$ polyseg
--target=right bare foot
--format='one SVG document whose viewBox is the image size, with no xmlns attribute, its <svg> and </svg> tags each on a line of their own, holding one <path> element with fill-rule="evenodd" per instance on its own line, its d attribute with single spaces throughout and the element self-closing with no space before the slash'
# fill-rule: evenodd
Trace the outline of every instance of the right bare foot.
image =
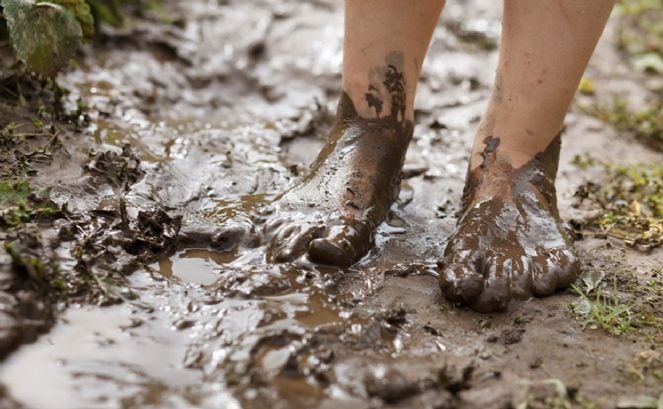
<svg viewBox="0 0 663 409">
<path fill-rule="evenodd" d="M 367 119 L 358 115 L 350 98 L 344 93 L 340 102 L 336 125 L 308 175 L 295 186 L 269 205 L 260 210 L 263 225 L 261 230 L 263 239 L 267 244 L 267 260 L 277 262 L 289 261 L 306 254 L 311 261 L 342 266 L 352 265 L 370 250 L 376 229 L 386 216 L 399 191 L 401 170 L 405 155 L 412 133 L 412 122 L 403 118 L 403 111 L 393 110 L 391 114 L 380 117 Z"/>
</svg>

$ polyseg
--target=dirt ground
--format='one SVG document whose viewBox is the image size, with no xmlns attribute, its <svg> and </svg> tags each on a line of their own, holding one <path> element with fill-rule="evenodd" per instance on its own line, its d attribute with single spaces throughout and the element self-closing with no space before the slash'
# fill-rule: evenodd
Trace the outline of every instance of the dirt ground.
<svg viewBox="0 0 663 409">
<path fill-rule="evenodd" d="M 484 315 L 449 304 L 440 294 L 434 266 L 455 223 L 474 129 L 487 102 L 497 58 L 501 10 L 493 0 L 449 1 L 434 35 L 418 91 L 414 139 L 408 154 L 400 197 L 379 232 L 375 249 L 358 264 L 346 270 L 299 263 L 266 265 L 261 244 L 236 234 L 251 212 L 302 174 L 322 144 L 339 94 L 342 35 L 342 3 L 337 1 L 193 1 L 167 7 L 173 24 L 146 20 L 126 29 L 106 30 L 98 41 L 85 47 L 83 61 L 59 76 L 58 82 L 67 92 L 61 110 L 68 114 L 51 118 L 58 133 L 29 131 L 0 171 L 20 173 L 35 189 L 50 188 L 50 198 L 29 196 L 38 217 L 0 233 L 8 252 L 0 255 L 0 351 L 6 358 L 0 366 L 0 407 L 7 408 L 459 408 L 589 408 L 644 407 L 663 393 L 663 249 L 641 251 L 605 235 L 586 235 L 575 243 L 581 254 L 587 294 L 599 286 L 632 314 L 630 329 L 615 332 L 582 317 L 582 297 L 572 290 L 510 306 L 508 313 Z M 594 96 L 579 95 L 566 123 L 558 183 L 559 208 L 565 220 L 583 220 L 593 211 L 577 205 L 577 190 L 589 180 L 599 181 L 602 169 L 577 165 L 586 154 L 612 164 L 661 164 L 662 153 L 577 108 L 585 101 L 620 95 L 642 105 L 661 85 L 661 78 L 636 72 L 615 46 L 618 18 L 612 18 L 586 74 L 597 85 Z M 31 117 L 33 109 L 2 112 L 2 125 Z"/>
</svg>

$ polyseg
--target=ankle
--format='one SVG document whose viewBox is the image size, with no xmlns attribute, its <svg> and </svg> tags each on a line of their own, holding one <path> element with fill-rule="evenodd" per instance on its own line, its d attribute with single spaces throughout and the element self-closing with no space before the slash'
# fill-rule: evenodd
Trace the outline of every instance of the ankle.
<svg viewBox="0 0 663 409">
<path fill-rule="evenodd" d="M 352 112 L 365 119 L 390 119 L 396 122 L 414 121 L 414 101 L 416 86 L 406 87 L 402 79 L 394 87 L 395 89 L 386 89 L 384 84 L 370 84 L 363 81 L 354 81 L 344 79 L 342 89 L 342 94 L 346 96 L 345 100 L 339 101 L 339 108 L 341 108 L 341 101 L 345 105 L 351 105 L 353 108 Z M 395 76 L 401 75 L 396 71 Z"/>
<path fill-rule="evenodd" d="M 488 136 L 490 137 L 477 137 L 475 140 L 470 160 L 470 169 L 473 170 L 482 167 L 486 167 L 495 162 L 500 164 L 507 165 L 513 169 L 517 169 L 527 164 L 539 153 L 526 147 L 518 147 L 510 146 L 509 141 L 499 138 Z"/>
</svg>

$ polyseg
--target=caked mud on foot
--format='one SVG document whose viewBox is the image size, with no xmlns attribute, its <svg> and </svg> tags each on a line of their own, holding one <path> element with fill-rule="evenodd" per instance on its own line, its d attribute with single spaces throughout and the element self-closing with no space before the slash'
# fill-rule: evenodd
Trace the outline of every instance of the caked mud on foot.
<svg viewBox="0 0 663 409">
<path fill-rule="evenodd" d="M 339 118 L 327 144 L 321 152 L 308 175 L 299 183 L 270 205 L 260 210 L 261 218 L 257 221 L 261 226 L 261 235 L 267 243 L 267 260 L 276 262 L 289 261 L 306 254 L 311 261 L 342 266 L 354 263 L 371 248 L 375 231 L 384 218 L 398 193 L 401 169 L 405 154 L 412 132 L 412 123 L 402 118 L 402 112 L 396 111 L 391 115 L 370 119 L 363 118 L 357 114 L 349 97 L 344 93 L 339 106 Z"/>
<path fill-rule="evenodd" d="M 442 258 L 439 263 L 441 289 L 450 300 L 465 304 L 480 312 L 501 311 L 506 309 L 512 300 L 525 299 L 531 296 L 545 296 L 571 284 L 579 274 L 579 262 L 571 240 L 564 230 L 557 211 L 554 181 L 557 170 L 560 146 L 559 135 L 544 152 L 538 154 L 526 164 L 515 169 L 511 165 L 506 154 L 499 154 L 499 138 L 488 137 L 484 140 L 483 163 L 468 173 L 463 199 L 462 212 L 456 230 L 448 241 Z"/>
<path fill-rule="evenodd" d="M 406 86 L 402 72 L 403 58 L 396 52 L 387 56 L 385 66 L 376 68 L 377 80 L 372 81 L 363 94 L 365 105 L 369 111 L 358 112 L 351 98 L 344 92 L 339 103 L 335 127 L 307 176 L 269 205 L 258 210 L 254 219 L 256 231 L 267 248 L 267 260 L 274 262 L 290 261 L 304 255 L 314 262 L 343 266 L 351 265 L 368 252 L 372 245 L 375 231 L 385 217 L 398 193 L 402 166 L 413 128 L 411 119 L 406 118 Z"/>
</svg>

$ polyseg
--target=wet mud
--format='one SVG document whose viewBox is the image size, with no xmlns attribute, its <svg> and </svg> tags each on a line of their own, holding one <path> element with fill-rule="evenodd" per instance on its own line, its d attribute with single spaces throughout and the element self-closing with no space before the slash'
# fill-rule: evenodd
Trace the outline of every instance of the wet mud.
<svg viewBox="0 0 663 409">
<path fill-rule="evenodd" d="M 387 104 L 368 89 L 366 98 L 377 118 L 339 125 L 334 115 L 340 95 L 342 4 L 332 1 L 212 2 L 166 3 L 180 19 L 173 25 L 141 20 L 131 29 L 103 31 L 103 39 L 84 52 L 84 62 L 58 77 L 69 93 L 63 98 L 63 116 L 52 119 L 63 126 L 54 145 L 49 135 L 19 139 L 22 153 L 46 146 L 50 155 L 20 162 L 33 189 L 51 188 L 47 196 L 56 206 L 35 203 L 19 225 L 3 228 L 1 239 L 16 251 L 0 253 L 2 309 L 0 406 L 12 408 L 378 408 L 382 407 L 503 408 L 554 401 L 575 408 L 586 400 L 610 409 L 620 398 L 662 393 L 653 358 L 645 369 L 637 357 L 660 353 L 661 343 L 637 329 L 628 336 L 617 337 L 577 321 L 568 307 L 579 298 L 568 290 L 543 299 L 524 296 L 500 314 L 481 314 L 455 304 L 440 292 L 437 262 L 456 229 L 458 212 L 468 217 L 482 190 L 461 202 L 473 131 L 487 101 L 495 67 L 499 11 L 491 1 L 448 2 L 425 63 L 412 125 L 402 124 L 398 141 L 412 140 L 404 160 L 402 144 L 379 152 L 391 162 L 379 174 L 387 188 L 370 197 L 352 197 L 348 187 L 319 179 L 314 169 L 338 160 L 326 137 L 352 152 L 359 137 L 367 145 L 396 131 L 379 121 L 393 117 L 405 123 L 399 104 Z M 534 203 L 547 203 L 557 225 L 556 210 L 563 221 L 583 214 L 572 206 L 574 190 L 589 176 L 570 163 L 574 155 L 590 151 L 612 161 L 660 163 L 661 155 L 618 135 L 613 128 L 574 111 L 569 115 L 557 180 L 557 203 L 552 198 L 552 186 L 523 184 L 522 194 Z M 575 243 L 584 272 L 618 279 L 628 271 L 638 291 L 650 290 L 663 260 L 660 249 L 644 254 L 593 238 Z M 334 230 L 325 225 L 338 203 L 357 220 L 369 220 L 362 234 L 373 237 L 374 247 L 318 253 L 324 261 L 360 260 L 348 268 L 311 263 L 302 243 Z M 334 194 L 321 195 L 312 212 L 307 203 L 291 200 L 304 179 L 311 187 L 335 188 Z M 589 70 L 620 65 L 608 31 Z M 538 164 L 529 170 L 550 184 L 550 173 Z M 484 174 L 499 170 L 486 151 Z M 373 202 L 382 206 L 375 214 L 359 217 Z M 338 167 L 338 172 L 354 172 L 357 164 Z M 394 172 L 398 161 L 406 162 L 402 174 Z M 326 146 L 329 151 L 316 163 L 316 154 Z M 298 229 L 278 229 L 294 222 Z M 560 247 L 567 243 L 560 227 Z M 81 112 L 79 98 L 89 107 Z M 652 301 L 651 312 L 662 312 Z M 638 93 L 637 80 L 628 83 Z"/>
</svg>

